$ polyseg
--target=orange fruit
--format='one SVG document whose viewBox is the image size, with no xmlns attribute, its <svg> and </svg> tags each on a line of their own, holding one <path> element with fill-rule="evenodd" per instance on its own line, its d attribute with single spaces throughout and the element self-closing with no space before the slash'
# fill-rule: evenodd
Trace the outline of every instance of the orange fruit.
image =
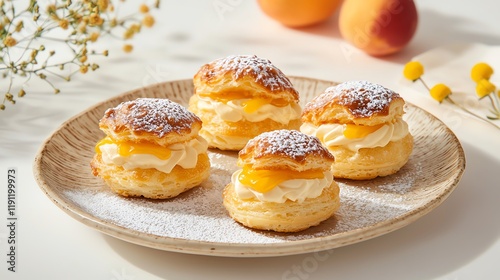
<svg viewBox="0 0 500 280">
<path fill-rule="evenodd" d="M 316 24 L 324 21 L 330 17 L 337 9 L 343 0 L 258 0 L 258 3 L 261 9 L 265 14 L 286 26 L 293 27 L 301 27 Z"/>
</svg>

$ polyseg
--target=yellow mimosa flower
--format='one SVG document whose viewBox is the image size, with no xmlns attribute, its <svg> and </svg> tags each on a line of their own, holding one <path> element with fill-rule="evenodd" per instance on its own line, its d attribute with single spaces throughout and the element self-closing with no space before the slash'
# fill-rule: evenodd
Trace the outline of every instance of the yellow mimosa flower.
<svg viewBox="0 0 500 280">
<path fill-rule="evenodd" d="M 471 70 L 471 79 L 477 83 L 484 79 L 489 80 L 492 74 L 493 74 L 493 70 L 491 66 L 486 63 L 480 62 L 482 63 L 479 63 L 475 64 Z"/>
<path fill-rule="evenodd" d="M 451 91 L 449 87 L 441 83 L 436 85 L 430 89 L 430 93 L 431 97 L 439 102 L 441 102 L 451 94 Z"/>
<path fill-rule="evenodd" d="M 408 79 L 409 80 L 414 81 L 418 79 L 422 76 L 424 72 L 424 68 L 422 64 L 420 62 L 416 61 L 411 61 L 406 64 L 404 68 L 403 73 L 404 77 Z"/>
<path fill-rule="evenodd" d="M 489 80 L 485 79 L 481 79 L 477 84 L 476 88 L 476 92 L 477 96 L 481 99 L 487 96 L 491 93 L 495 91 L 496 88 L 494 84 L 492 84 Z"/>
</svg>

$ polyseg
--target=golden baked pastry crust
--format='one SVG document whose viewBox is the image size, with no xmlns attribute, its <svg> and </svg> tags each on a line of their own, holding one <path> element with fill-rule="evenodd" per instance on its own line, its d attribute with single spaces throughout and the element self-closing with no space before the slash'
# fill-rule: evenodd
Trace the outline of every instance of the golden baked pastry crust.
<svg viewBox="0 0 500 280">
<path fill-rule="evenodd" d="M 195 75 L 193 79 L 195 90 L 195 94 L 207 94 L 216 93 L 220 96 L 228 95 L 229 96 L 236 91 L 239 92 L 247 93 L 249 98 L 283 99 L 289 102 L 299 102 L 299 95 L 286 75 L 268 60 L 252 55 L 234 55 L 215 60 L 207 64 L 203 65 Z"/>
<path fill-rule="evenodd" d="M 208 109 L 200 110 L 198 104 L 200 98 L 209 98 L 215 101 L 223 101 L 238 99 L 261 99 L 268 100 L 270 104 L 299 104 L 299 95 L 286 75 L 268 60 L 252 55 L 234 55 L 215 60 L 202 66 L 193 77 L 194 94 L 189 101 L 189 110 L 201 118 L 204 126 L 199 134 L 208 141 L 210 147 L 225 150 L 240 150 L 247 143 L 240 138 L 236 142 L 231 138 L 235 136 L 246 138 L 246 141 L 266 131 L 285 129 L 300 129 L 300 115 L 295 119 L 290 119 L 289 123 L 281 123 L 268 119 L 256 122 L 244 120 L 233 122 L 223 120 L 212 110 Z M 224 139 L 224 141 L 217 141 L 213 138 Z"/>
<path fill-rule="evenodd" d="M 374 84 L 364 81 L 350 81 L 334 86 L 328 88 L 322 93 L 307 103 L 302 112 L 302 121 L 317 126 L 328 123 L 351 124 L 371 126 L 390 122 L 404 114 L 404 101 L 399 94 L 380 85 Z"/>
<path fill-rule="evenodd" d="M 265 202 L 254 199 L 244 200 L 240 199 L 235 192 L 232 182 L 226 186 L 223 192 L 223 203 L 232 218 L 243 225 L 254 229 L 269 230 L 280 232 L 297 232 L 319 224 L 323 221 L 331 217 L 340 206 L 339 189 L 338 184 L 333 181 L 331 185 L 325 188 L 320 196 L 315 198 L 309 198 L 301 203 L 288 200 L 283 203 L 269 202 Z"/>
<path fill-rule="evenodd" d="M 241 199 L 236 192 L 233 182 L 227 184 L 223 192 L 223 203 L 229 214 L 234 220 L 250 228 L 283 232 L 297 232 L 318 224 L 331 217 L 340 205 L 339 186 L 333 179 L 331 184 L 322 189 L 321 195 L 313 198 L 306 198 L 303 202 L 288 200 L 283 203 L 261 201 L 255 198 L 247 199 Z M 316 137 L 303 134 L 299 131 L 283 130 L 279 130 L 264 133 L 249 141 L 245 147 L 239 153 L 238 166 L 249 166 L 253 169 L 294 171 L 298 172 L 315 170 L 328 171 L 333 162 L 334 158 Z"/>
<path fill-rule="evenodd" d="M 100 129 L 113 139 L 122 141 L 141 142 L 148 142 L 155 143 L 162 146 L 167 146 L 171 144 L 188 141 L 196 137 L 202 125 L 201 120 L 194 114 L 187 110 L 179 104 L 167 99 L 147 98 L 139 98 L 132 101 L 124 102 L 113 108 L 108 109 L 99 123 Z"/>
<path fill-rule="evenodd" d="M 393 123 L 402 118 L 405 102 L 401 96 L 395 92 L 380 85 L 364 81 L 350 81 L 328 88 L 322 93 L 306 104 L 301 117 L 302 121 L 318 127 L 324 124 L 351 124 L 369 126 L 374 126 L 389 123 Z M 408 160 L 413 149 L 413 138 L 409 132 L 404 138 L 397 141 L 391 141 L 385 147 L 363 148 L 355 152 L 343 146 L 331 146 L 327 148 L 336 158 L 331 168 L 335 178 L 342 178 L 358 180 L 372 179 L 379 176 L 386 176 L 396 173 Z"/>
<path fill-rule="evenodd" d="M 154 199 L 165 199 L 174 197 L 198 185 L 208 178 L 210 171 L 210 162 L 207 153 L 198 154 L 198 161 L 196 167 L 191 169 L 185 169 L 177 165 L 169 174 L 153 169 L 133 169 L 127 170 L 120 166 L 104 163 L 100 154 L 96 154 L 91 161 L 92 175 L 101 177 L 110 188 L 115 192 L 126 197 L 144 197 Z"/>
<path fill-rule="evenodd" d="M 410 134 L 398 141 L 391 141 L 385 147 L 363 148 L 355 152 L 339 146 L 329 148 L 330 152 L 335 156 L 335 162 L 332 166 L 332 172 L 335 178 L 343 178 L 357 180 L 366 180 L 393 174 L 400 170 L 408 161 L 413 149 L 413 136 Z"/>
<path fill-rule="evenodd" d="M 282 130 L 278 130 L 264 133 L 250 140 L 244 148 L 238 153 L 238 165 L 242 167 L 245 165 L 251 165 L 252 169 L 259 170 L 289 170 L 301 172 L 308 170 L 328 170 L 335 159 L 331 153 L 322 145 L 318 138 L 306 135 L 298 131 Z"/>
<path fill-rule="evenodd" d="M 132 101 L 124 102 L 113 108 L 108 109 L 100 121 L 99 126 L 113 141 L 120 142 L 146 143 L 164 147 L 178 143 L 184 143 L 196 138 L 201 127 L 202 123 L 198 117 L 180 105 L 167 99 L 145 98 L 139 98 Z M 101 177 L 108 186 L 115 192 L 123 196 L 141 196 L 154 199 L 162 199 L 174 197 L 181 193 L 198 185 L 209 176 L 210 168 L 210 162 L 206 151 L 197 156 L 197 163 L 194 169 L 184 169 L 177 164 L 169 174 L 153 168 L 147 169 L 125 169 L 121 166 L 103 162 L 101 153 L 96 153 L 90 164 L 93 175 Z"/>
</svg>

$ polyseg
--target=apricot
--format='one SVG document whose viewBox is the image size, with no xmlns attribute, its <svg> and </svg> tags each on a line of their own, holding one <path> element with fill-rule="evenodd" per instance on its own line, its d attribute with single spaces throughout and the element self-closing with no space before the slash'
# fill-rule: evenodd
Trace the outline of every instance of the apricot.
<svg viewBox="0 0 500 280">
<path fill-rule="evenodd" d="M 410 41 L 414 35 L 418 24 L 418 15 L 414 0 L 345 0 L 342 5 L 339 14 L 339 27 L 342 37 L 353 45 L 367 53 L 374 56 L 382 56 L 391 54 L 399 51 L 405 47 Z"/>
<path fill-rule="evenodd" d="M 263 12 L 270 17 L 289 27 L 302 27 L 317 24 L 326 20 L 340 7 L 342 0 L 258 0 L 258 4 Z"/>
</svg>

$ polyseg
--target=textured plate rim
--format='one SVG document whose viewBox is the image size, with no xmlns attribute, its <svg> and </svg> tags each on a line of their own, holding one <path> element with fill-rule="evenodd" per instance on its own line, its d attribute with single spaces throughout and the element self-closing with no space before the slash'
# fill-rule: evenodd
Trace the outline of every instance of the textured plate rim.
<svg viewBox="0 0 500 280">
<path fill-rule="evenodd" d="M 190 81 L 186 79 L 169 81 L 128 91 L 96 104 L 69 119 L 63 123 L 43 142 L 36 155 L 33 165 L 33 175 L 40 188 L 51 201 L 71 217 L 105 234 L 135 244 L 161 250 L 201 255 L 206 255 L 236 257 L 262 257 L 292 255 L 331 249 L 356 243 L 377 237 L 399 229 L 412 223 L 433 210 L 445 200 L 457 186 L 465 170 L 465 154 L 458 138 L 443 122 L 430 113 L 419 107 L 407 102 L 407 106 L 413 107 L 440 124 L 452 138 L 452 142 L 458 147 L 458 168 L 452 182 L 434 199 L 396 218 L 380 222 L 361 228 L 331 235 L 303 240 L 289 241 L 281 243 L 266 244 L 226 243 L 202 241 L 160 236 L 133 230 L 102 220 L 82 210 L 77 206 L 69 203 L 57 192 L 45 182 L 41 168 L 42 159 L 47 151 L 47 145 L 55 135 L 68 126 L 74 121 L 106 103 L 124 96 L 144 89 L 156 87 L 162 84 L 172 84 Z M 335 84 L 335 82 L 311 78 L 293 76 L 291 79 L 318 83 Z"/>
</svg>

